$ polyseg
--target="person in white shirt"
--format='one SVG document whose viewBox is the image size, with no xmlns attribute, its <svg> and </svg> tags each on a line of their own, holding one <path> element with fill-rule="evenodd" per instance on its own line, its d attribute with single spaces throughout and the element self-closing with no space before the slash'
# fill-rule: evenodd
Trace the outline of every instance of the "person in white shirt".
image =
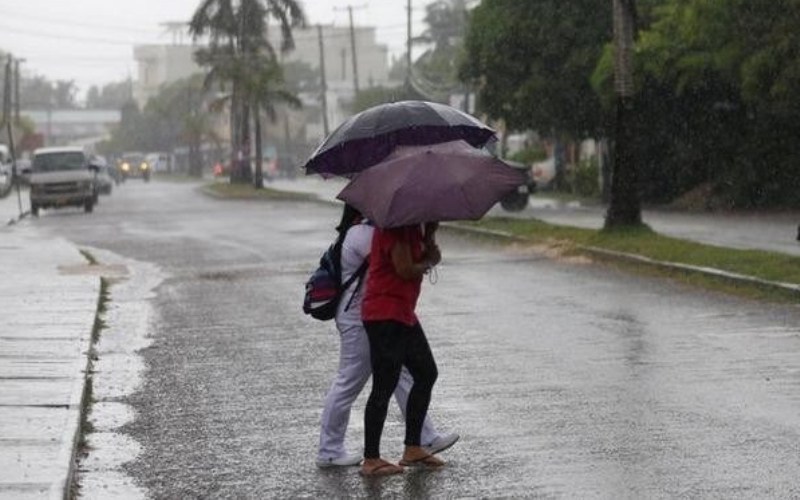
<svg viewBox="0 0 800 500">
<path fill-rule="evenodd" d="M 352 405 L 371 375 L 371 365 L 369 341 L 361 319 L 361 302 L 366 275 L 352 283 L 344 292 L 338 308 L 335 320 L 340 336 L 340 359 L 338 371 L 326 396 L 321 421 L 321 429 L 317 463 L 318 467 L 354 466 L 359 465 L 362 459 L 362 453 L 348 453 L 344 443 Z M 374 229 L 355 208 L 346 204 L 337 231 L 346 231 L 341 254 L 342 283 L 346 281 L 359 269 L 364 259 L 368 258 Z M 421 433 L 421 442 L 428 453 L 435 454 L 448 449 L 461 437 L 455 433 L 439 433 L 430 418 L 426 416 Z M 409 392 L 414 380 L 404 367 L 394 393 L 397 402 L 404 416 Z"/>
</svg>

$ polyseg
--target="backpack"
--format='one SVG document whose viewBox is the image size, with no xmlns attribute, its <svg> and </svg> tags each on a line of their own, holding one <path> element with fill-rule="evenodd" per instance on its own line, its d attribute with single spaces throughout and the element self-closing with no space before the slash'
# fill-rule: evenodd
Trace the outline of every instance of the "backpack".
<svg viewBox="0 0 800 500">
<path fill-rule="evenodd" d="M 320 258 L 319 265 L 305 284 L 305 292 L 303 304 L 303 311 L 316 319 L 324 321 L 334 318 L 340 301 L 344 292 L 354 281 L 358 280 L 357 290 L 361 283 L 368 266 L 368 258 L 364 260 L 357 270 L 343 284 L 341 280 L 341 250 L 344 237 L 340 235 L 335 242 L 330 245 Z M 354 292 L 345 308 L 349 308 L 355 294 Z"/>
</svg>

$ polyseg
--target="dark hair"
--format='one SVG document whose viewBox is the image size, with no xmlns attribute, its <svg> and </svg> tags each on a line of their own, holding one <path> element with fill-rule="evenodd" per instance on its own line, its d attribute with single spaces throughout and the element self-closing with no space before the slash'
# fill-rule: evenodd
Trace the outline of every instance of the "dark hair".
<svg viewBox="0 0 800 500">
<path fill-rule="evenodd" d="M 336 229 L 340 234 L 344 234 L 350 227 L 362 217 L 362 214 L 354 207 L 348 204 L 345 204 L 340 222 Z"/>
</svg>

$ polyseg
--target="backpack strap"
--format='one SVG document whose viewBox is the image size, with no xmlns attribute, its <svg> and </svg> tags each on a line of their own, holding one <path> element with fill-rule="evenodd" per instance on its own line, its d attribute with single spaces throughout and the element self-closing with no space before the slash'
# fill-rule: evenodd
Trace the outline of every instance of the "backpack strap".
<svg viewBox="0 0 800 500">
<path fill-rule="evenodd" d="M 367 256 L 362 262 L 358 269 L 348 279 L 343 285 L 343 290 L 346 290 L 352 283 L 354 281 L 358 279 L 357 285 L 347 303 L 344 310 L 348 311 L 363 281 L 364 276 L 368 267 L 369 262 L 369 258 Z"/>
</svg>

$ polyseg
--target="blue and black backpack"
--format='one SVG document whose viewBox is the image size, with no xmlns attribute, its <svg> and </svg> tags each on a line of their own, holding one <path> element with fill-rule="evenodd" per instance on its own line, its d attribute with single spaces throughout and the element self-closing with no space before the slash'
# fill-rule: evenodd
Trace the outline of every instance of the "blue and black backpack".
<svg viewBox="0 0 800 500">
<path fill-rule="evenodd" d="M 326 321 L 334 318 L 340 301 L 345 290 L 354 282 L 358 280 L 356 291 L 360 286 L 368 266 L 368 259 L 364 260 L 357 270 L 344 283 L 342 282 L 341 253 L 345 231 L 328 248 L 323 254 L 320 259 L 318 268 L 314 271 L 306 283 L 303 305 L 303 311 L 316 319 Z M 355 291 L 350 300 L 355 296 Z"/>
</svg>

